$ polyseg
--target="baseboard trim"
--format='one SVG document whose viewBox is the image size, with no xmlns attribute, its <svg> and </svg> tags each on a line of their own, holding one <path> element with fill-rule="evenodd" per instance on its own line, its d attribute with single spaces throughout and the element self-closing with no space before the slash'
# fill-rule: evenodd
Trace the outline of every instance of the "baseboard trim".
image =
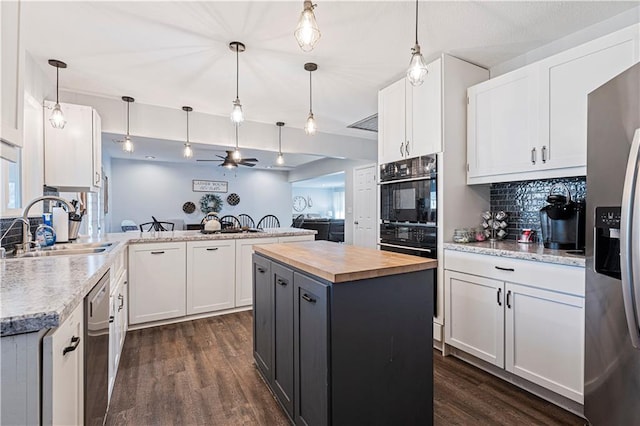
<svg viewBox="0 0 640 426">
<path fill-rule="evenodd" d="M 245 306 L 218 311 L 201 314 L 192 315 L 164 320 L 156 321 L 145 323 L 130 325 L 129 324 L 128 331 L 136 330 L 154 327 L 172 324 L 201 319 L 245 311 L 252 310 L 252 305 Z"/>
</svg>

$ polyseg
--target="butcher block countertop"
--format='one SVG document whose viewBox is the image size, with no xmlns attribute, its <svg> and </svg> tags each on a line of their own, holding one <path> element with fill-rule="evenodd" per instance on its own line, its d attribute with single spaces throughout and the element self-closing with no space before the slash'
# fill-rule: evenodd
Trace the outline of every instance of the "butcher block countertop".
<svg viewBox="0 0 640 426">
<path fill-rule="evenodd" d="M 319 240 L 304 242 L 262 245 L 254 245 L 255 252 L 279 261 L 313 275 L 334 283 L 338 283 L 378 277 L 432 269 L 437 267 L 437 260 L 354 246 Z"/>
</svg>

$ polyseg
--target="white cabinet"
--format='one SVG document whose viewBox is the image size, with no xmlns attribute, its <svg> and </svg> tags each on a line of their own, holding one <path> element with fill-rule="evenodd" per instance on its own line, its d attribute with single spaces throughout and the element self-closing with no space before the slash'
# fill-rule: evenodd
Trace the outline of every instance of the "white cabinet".
<svg viewBox="0 0 640 426">
<path fill-rule="evenodd" d="M 117 373 L 119 364 L 128 326 L 128 289 L 127 270 L 123 269 L 118 273 L 118 267 L 112 269 L 117 278 L 113 279 L 111 283 L 110 312 L 109 349 L 109 390 L 108 394 L 110 400 Z"/>
<path fill-rule="evenodd" d="M 83 191 L 96 192 L 101 185 L 102 178 L 101 171 L 101 121 L 97 111 L 88 106 L 60 103 L 67 122 L 64 129 L 56 129 L 49 125 L 45 125 L 44 146 L 45 170 L 45 184 L 63 191 Z M 45 116 L 53 108 L 54 102 L 45 101 Z"/>
<path fill-rule="evenodd" d="M 640 23 L 629 27 L 469 88 L 468 93 L 468 166 L 467 183 L 472 184 L 586 175 L 587 98 L 589 93 L 640 60 Z"/>
<path fill-rule="evenodd" d="M 414 87 L 404 78 L 381 90 L 378 99 L 379 128 L 378 153 L 378 163 L 382 164 L 442 151 L 442 59 L 440 58 L 427 65 L 428 73 L 423 85 Z"/>
<path fill-rule="evenodd" d="M 445 250 L 445 343 L 495 365 L 538 385 L 578 402 L 583 403 L 584 329 L 584 269 L 580 268 Z"/>
<path fill-rule="evenodd" d="M 130 324 L 134 324 L 169 319 L 186 315 L 186 250 L 184 241 L 173 243 L 162 243 L 134 244 L 129 247 L 129 268 Z"/>
<path fill-rule="evenodd" d="M 235 295 L 235 307 L 251 305 L 253 301 L 253 262 L 252 257 L 254 244 L 269 244 L 278 243 L 278 238 L 263 238 L 241 239 L 236 240 L 236 251 L 235 276 L 236 280 Z"/>
<path fill-rule="evenodd" d="M 542 71 L 541 86 L 549 89 L 541 91 L 542 123 L 542 168 L 586 167 L 587 128 L 587 98 L 589 93 L 639 61 L 638 52 L 640 25 L 635 25 L 631 27 L 554 56 L 542 62 L 540 67 Z"/>
<path fill-rule="evenodd" d="M 42 367 L 43 371 L 42 380 L 42 425 L 79 425 L 84 423 L 84 325 L 83 318 L 84 304 L 80 303 L 68 318 L 58 327 L 52 330 L 44 337 L 42 345 Z"/>
<path fill-rule="evenodd" d="M 0 3 L 1 59 L 0 63 L 1 71 L 0 91 L 1 95 L 1 112 L 0 141 L 2 141 L 2 152 L 11 148 L 5 144 L 19 147 L 23 146 L 23 134 L 24 70 L 24 48 L 21 43 L 21 3 L 17 1 L 4 1 Z"/>
<path fill-rule="evenodd" d="M 234 240 L 215 240 L 209 241 L 187 242 L 187 266 L 186 276 L 187 306 L 186 315 L 205 313 L 223 309 L 233 308 L 235 299 L 235 270 L 236 252 Z"/>
<path fill-rule="evenodd" d="M 468 161 L 468 179 L 471 184 L 474 178 L 512 173 L 532 169 L 540 159 L 536 147 L 538 140 L 538 115 L 539 95 L 537 66 L 528 66 L 505 75 L 479 84 L 468 89 L 467 157 Z"/>
</svg>

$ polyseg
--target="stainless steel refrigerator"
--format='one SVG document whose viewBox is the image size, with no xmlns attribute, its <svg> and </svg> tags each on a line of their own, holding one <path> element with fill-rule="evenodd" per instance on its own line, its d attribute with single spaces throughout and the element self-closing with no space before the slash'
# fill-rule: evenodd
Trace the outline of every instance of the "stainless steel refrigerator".
<svg viewBox="0 0 640 426">
<path fill-rule="evenodd" d="M 586 418 L 594 425 L 640 425 L 640 152 L 640 64 L 637 64 L 588 95 L 587 201 L 586 240 L 585 360 L 584 410 Z"/>
</svg>

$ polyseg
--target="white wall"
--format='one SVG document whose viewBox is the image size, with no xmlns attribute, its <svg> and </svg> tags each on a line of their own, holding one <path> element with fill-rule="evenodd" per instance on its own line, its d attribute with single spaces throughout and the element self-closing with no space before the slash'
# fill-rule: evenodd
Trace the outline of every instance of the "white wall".
<svg viewBox="0 0 640 426">
<path fill-rule="evenodd" d="M 354 168 L 374 163 L 370 161 L 347 160 L 337 159 L 323 159 L 308 164 L 303 167 L 299 167 L 289 172 L 289 181 L 292 182 L 309 179 L 334 173 L 341 172 L 345 172 L 345 244 L 353 244 L 353 209 L 354 187 Z"/>
<path fill-rule="evenodd" d="M 139 224 L 150 221 L 152 215 L 159 219 L 182 219 L 187 223 L 199 223 L 204 215 L 199 209 L 199 200 L 205 193 L 192 191 L 192 179 L 228 181 L 229 193 L 219 193 L 224 202 L 220 215 L 229 214 L 238 215 L 242 213 L 248 214 L 257 222 L 265 214 L 273 214 L 278 217 L 282 226 L 289 226 L 291 222 L 291 185 L 287 180 L 286 172 L 247 169 L 242 167 L 230 171 L 221 167 L 208 165 L 168 163 L 117 159 L 111 160 L 111 175 L 109 180 L 111 207 L 111 231 L 119 232 L 122 219 L 130 219 Z M 187 214 L 182 211 L 182 205 L 189 200 L 196 204 L 196 211 L 192 214 Z M 238 193 L 241 202 L 235 206 L 230 206 L 225 199 L 231 193 Z"/>
<path fill-rule="evenodd" d="M 593 25 L 562 38 L 555 40 L 548 44 L 490 68 L 490 74 L 491 78 L 514 70 L 521 67 L 543 59 L 563 51 L 640 22 L 640 6 L 638 6 L 606 20 Z"/>
<path fill-rule="evenodd" d="M 327 212 L 331 211 L 333 216 L 334 211 L 333 202 L 333 196 L 334 190 L 327 188 L 310 188 L 297 186 L 293 186 L 292 191 L 292 197 L 299 195 L 308 200 L 310 198 L 312 201 L 312 207 L 307 206 L 304 210 L 299 212 L 292 209 L 292 215 L 305 214 L 315 214 L 321 217 L 329 217 Z"/>
</svg>

